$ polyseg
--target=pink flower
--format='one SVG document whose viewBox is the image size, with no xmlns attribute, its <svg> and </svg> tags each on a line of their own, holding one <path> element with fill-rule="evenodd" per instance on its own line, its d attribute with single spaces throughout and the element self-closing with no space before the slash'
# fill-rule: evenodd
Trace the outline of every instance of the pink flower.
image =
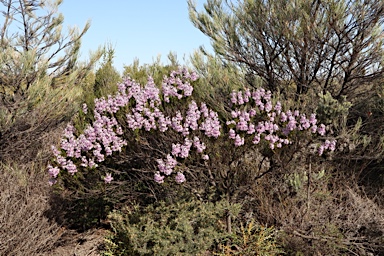
<svg viewBox="0 0 384 256">
<path fill-rule="evenodd" d="M 231 114 L 232 118 L 237 118 L 238 117 L 240 113 L 237 111 L 233 111 L 235 110 L 231 111 Z"/>
<path fill-rule="evenodd" d="M 110 173 L 107 173 L 105 177 L 104 176 L 104 181 L 107 185 L 108 184 L 113 180 L 113 178 Z"/>
<path fill-rule="evenodd" d="M 244 103 L 244 101 L 243 96 L 241 91 L 240 90 L 237 94 L 237 102 L 238 100 L 237 104 L 239 105 L 243 105 Z"/>
<path fill-rule="evenodd" d="M 48 171 L 49 175 L 53 178 L 56 178 L 58 175 L 60 171 L 58 167 L 52 167 L 50 164 L 48 167 Z"/>
<path fill-rule="evenodd" d="M 166 177 L 162 176 L 159 172 L 156 172 L 154 176 L 154 180 L 155 182 L 160 184 L 164 182 L 164 178 Z"/>
<path fill-rule="evenodd" d="M 322 145 L 320 145 L 319 149 L 318 147 L 318 153 L 320 157 L 323 153 L 324 151 L 324 146 Z"/>
<path fill-rule="evenodd" d="M 175 159 L 170 155 L 168 153 L 167 158 L 167 166 L 172 169 L 177 165 L 177 163 L 176 159 Z"/>
<path fill-rule="evenodd" d="M 258 144 L 260 142 L 260 138 L 261 139 L 259 134 L 255 135 L 255 136 L 252 142 L 254 143 L 252 144 Z"/>
<path fill-rule="evenodd" d="M 311 128 L 311 132 L 314 133 L 318 132 L 317 131 L 317 127 L 318 129 L 317 125 L 313 125 Z"/>
<path fill-rule="evenodd" d="M 205 160 L 209 160 L 209 156 L 206 154 L 202 156 L 202 159 Z"/>
<path fill-rule="evenodd" d="M 335 151 L 336 147 L 336 145 L 337 141 L 335 140 L 331 141 L 331 142 L 329 146 L 329 150 L 331 151 Z"/>
<path fill-rule="evenodd" d="M 231 102 L 234 104 L 237 104 L 237 95 L 236 91 L 234 91 L 230 94 L 231 98 Z"/>
<path fill-rule="evenodd" d="M 302 114 L 300 118 L 300 123 L 303 129 L 305 130 L 309 129 L 311 125 L 311 121 L 306 118 L 305 114 Z M 312 118 L 312 115 L 311 116 Z"/>
<path fill-rule="evenodd" d="M 249 124 L 249 125 L 248 129 L 247 134 L 251 134 L 255 133 L 256 129 L 255 130 L 255 125 L 253 124 Z"/>
<path fill-rule="evenodd" d="M 60 153 L 54 145 L 53 146 L 52 144 L 51 149 L 55 157 L 59 156 L 60 154 Z"/>
<path fill-rule="evenodd" d="M 314 126 L 314 124 L 315 126 L 317 122 L 316 115 L 317 114 L 312 113 L 310 116 L 309 123 L 310 121 L 310 124 Z"/>
<path fill-rule="evenodd" d="M 288 117 L 286 113 L 282 112 L 280 114 L 280 121 L 282 122 L 286 122 L 288 119 Z"/>
<path fill-rule="evenodd" d="M 270 112 L 272 109 L 272 104 L 269 100 L 265 105 L 265 110 L 266 112 Z"/>
<path fill-rule="evenodd" d="M 70 160 L 68 160 L 65 166 L 63 166 L 64 169 L 68 169 L 67 170 L 71 175 L 73 175 L 77 172 L 77 168 L 75 164 Z"/>
<path fill-rule="evenodd" d="M 179 156 L 180 152 L 181 154 L 181 146 L 178 142 L 178 144 L 172 144 L 172 155 L 177 156 L 175 157 Z"/>
<path fill-rule="evenodd" d="M 87 114 L 88 108 L 87 109 L 87 105 L 85 102 L 82 106 L 83 113 L 86 114 Z"/>
<path fill-rule="evenodd" d="M 50 186 L 52 186 L 57 183 L 57 180 L 52 178 L 50 178 L 48 182 Z"/>
<path fill-rule="evenodd" d="M 175 178 L 176 183 L 180 184 L 186 181 L 186 179 L 183 173 L 179 172 L 178 172 Z"/>
<path fill-rule="evenodd" d="M 190 146 L 186 145 L 182 145 L 181 148 L 181 153 L 180 151 L 179 157 L 183 158 L 187 158 L 189 156 Z"/>
<path fill-rule="evenodd" d="M 244 145 L 244 138 L 242 137 L 238 134 L 237 136 L 236 134 L 235 141 L 235 146 L 237 147 L 243 145 Z"/>
<path fill-rule="evenodd" d="M 241 118 L 240 116 L 239 121 L 237 124 L 236 128 L 241 131 L 245 131 L 248 130 L 248 125 L 246 121 L 242 116 Z"/>
<path fill-rule="evenodd" d="M 278 113 L 276 114 L 280 114 L 282 109 L 281 103 L 279 102 L 277 102 L 274 108 L 274 110 Z"/>
<path fill-rule="evenodd" d="M 236 138 L 236 134 L 234 130 L 232 129 L 230 129 L 229 132 L 229 138 L 234 139 Z"/>
<path fill-rule="evenodd" d="M 322 125 L 318 126 L 317 131 L 321 136 L 324 136 L 326 132 L 326 128 L 324 124 L 320 124 Z"/>
<path fill-rule="evenodd" d="M 202 153 L 206 148 L 205 144 L 203 143 L 205 142 L 201 142 L 199 138 L 200 137 L 195 136 L 193 141 L 193 145 L 196 149 L 198 153 Z"/>
</svg>

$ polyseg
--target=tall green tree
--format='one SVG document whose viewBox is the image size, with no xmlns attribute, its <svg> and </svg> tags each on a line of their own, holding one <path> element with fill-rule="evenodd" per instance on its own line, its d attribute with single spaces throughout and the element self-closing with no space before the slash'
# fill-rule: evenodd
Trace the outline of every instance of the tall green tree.
<svg viewBox="0 0 384 256">
<path fill-rule="evenodd" d="M 36 155 L 37 149 L 41 149 L 44 143 L 54 143 L 42 140 L 45 138 L 55 138 L 46 134 L 53 131 L 72 118 L 83 98 L 88 76 L 92 71 L 94 65 L 103 54 L 99 49 L 89 56 L 89 62 L 79 62 L 79 52 L 81 44 L 81 39 L 91 25 L 88 21 L 83 29 L 71 28 L 65 33 L 62 28 L 65 17 L 57 11 L 61 4 L 62 0 L 0 0 L 0 7 L 0 64 L 0 159 L 10 158 L 25 161 L 33 160 Z"/>
<path fill-rule="evenodd" d="M 64 34 L 62 28 L 64 20 L 63 15 L 58 12 L 58 7 L 62 4 L 62 0 L 47 1 L 39 0 L 0 0 L 0 8 L 2 16 L 2 25 L 0 22 L 0 94 L 1 106 L 9 109 L 18 108 L 18 103 L 28 97 L 28 91 L 36 80 L 47 74 L 51 79 L 51 86 L 62 86 L 68 77 L 75 83 L 79 84 L 91 69 L 95 62 L 100 56 L 91 57 L 89 63 L 85 64 L 80 64 L 78 60 L 81 43 L 81 39 L 90 27 L 90 22 L 87 22 L 83 29 L 79 30 L 77 27 L 70 28 L 68 32 Z"/>
<path fill-rule="evenodd" d="M 272 91 L 285 90 L 290 87 L 294 86 L 298 95 L 307 93 L 309 89 L 324 93 L 328 91 L 336 98 L 346 95 L 352 98 L 361 92 L 364 85 L 371 84 L 381 79 L 383 72 L 383 40 L 384 2 L 380 0 L 248 0 L 233 1 L 227 0 L 207 0 L 203 11 L 198 11 L 193 0 L 189 0 L 190 17 L 194 25 L 212 40 L 215 52 L 225 61 L 233 62 L 247 69 L 249 78 L 257 76 L 263 79 L 266 87 Z M 253 79 L 248 80 L 252 84 Z"/>
</svg>

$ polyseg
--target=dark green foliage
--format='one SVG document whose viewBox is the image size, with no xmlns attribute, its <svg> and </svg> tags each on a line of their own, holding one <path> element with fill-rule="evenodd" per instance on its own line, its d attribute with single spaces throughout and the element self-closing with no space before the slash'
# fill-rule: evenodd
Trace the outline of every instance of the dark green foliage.
<svg viewBox="0 0 384 256">
<path fill-rule="evenodd" d="M 103 62 L 96 72 L 95 77 L 94 94 L 96 98 L 105 97 L 109 94 L 113 93 L 117 91 L 117 84 L 121 81 L 121 77 L 117 70 L 113 67 L 114 49 L 110 46 L 106 46 L 104 52 L 104 58 Z"/>
<path fill-rule="evenodd" d="M 145 208 L 135 207 L 132 209 L 126 208 L 121 211 L 112 212 L 109 217 L 113 232 L 107 239 L 105 243 L 106 249 L 103 255 L 196 255 L 206 252 L 228 236 L 225 231 L 225 227 L 224 220 L 228 210 L 232 211 L 236 217 L 240 209 L 240 205 L 234 204 L 233 206 L 224 200 L 214 203 L 206 203 L 195 200 L 187 200 L 169 204 L 160 202 Z"/>
<path fill-rule="evenodd" d="M 349 102 L 344 97 L 339 101 L 333 98 L 329 92 L 325 94 L 319 94 L 319 100 L 317 110 L 318 119 L 323 123 L 327 125 L 331 125 L 338 128 L 346 125 L 346 120 L 349 113 L 349 110 L 353 104 Z"/>
<path fill-rule="evenodd" d="M 84 231 L 96 227 L 102 226 L 102 221 L 106 219 L 108 213 L 113 207 L 115 202 L 111 201 L 111 192 L 105 184 L 101 182 L 101 172 L 95 169 L 86 173 L 82 173 L 75 177 L 67 173 L 63 173 L 61 181 L 59 186 L 56 186 L 52 196 L 52 203 L 56 205 L 60 205 L 60 209 L 52 209 L 51 216 L 53 218 L 59 223 L 73 229 Z"/>
</svg>

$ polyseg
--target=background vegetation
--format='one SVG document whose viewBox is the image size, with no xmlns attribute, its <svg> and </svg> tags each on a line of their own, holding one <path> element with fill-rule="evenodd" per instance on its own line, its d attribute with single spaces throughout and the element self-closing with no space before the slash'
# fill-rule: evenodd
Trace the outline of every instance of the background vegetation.
<svg viewBox="0 0 384 256">
<path fill-rule="evenodd" d="M 138 60 L 125 67 L 122 75 L 113 67 L 114 49 L 109 45 L 99 49 L 84 63 L 78 60 L 82 37 L 90 25 L 81 30 L 70 29 L 66 35 L 59 29 L 64 17 L 57 11 L 62 1 L 23 1 L 5 0 L 0 2 L 3 18 L 0 34 L 0 208 L 0 255 L 305 255 L 384 255 L 384 193 L 383 156 L 384 100 L 383 76 L 384 2 L 379 0 L 300 0 L 294 1 L 266 0 L 232 1 L 207 0 L 204 10 L 198 11 L 192 1 L 188 1 L 191 22 L 212 40 L 215 55 L 208 54 L 202 49 L 192 54 L 186 68 L 199 74 L 199 79 L 191 84 L 194 88 L 192 99 L 199 103 L 204 102 L 217 113 L 221 122 L 229 120 L 233 106 L 230 97 L 231 91 L 262 88 L 272 91 L 274 101 L 281 101 L 284 109 L 296 109 L 305 114 L 316 113 L 318 120 L 327 125 L 327 139 L 338 139 L 335 153 L 319 156 L 311 152 L 317 138 L 307 133 L 295 133 L 292 137 L 293 143 L 279 150 L 270 150 L 267 145 L 235 147 L 230 139 L 205 140 L 211 160 L 204 164 L 195 156 L 184 163 L 190 170 L 186 173 L 188 181 L 180 185 L 170 181 L 158 184 L 152 179 L 157 167 L 153 161 L 171 151 L 173 139 L 182 137 L 175 132 L 159 133 L 127 129 L 126 118 L 127 109 L 120 110 L 115 116 L 124 129 L 124 137 L 128 143 L 120 153 L 114 153 L 95 169 L 84 169 L 73 176 L 62 171 L 55 185 L 49 186 L 48 164 L 52 164 L 53 155 L 51 145 L 59 145 L 65 127 L 70 121 L 80 134 L 94 119 L 95 100 L 117 94 L 118 86 L 128 76 L 144 86 L 152 76 L 155 85 L 162 86 L 163 78 L 179 67 L 177 58 L 170 53 L 168 64 L 157 62 L 142 66 Z M 190 100 L 171 101 L 163 110 L 170 114 L 178 110 L 185 111 Z M 92 246 L 82 250 L 77 247 L 90 241 L 96 234 L 100 238 Z M 102 179 L 106 172 L 113 174 L 113 181 L 107 185 Z M 17 32 L 11 24 L 20 20 L 24 27 Z"/>
</svg>

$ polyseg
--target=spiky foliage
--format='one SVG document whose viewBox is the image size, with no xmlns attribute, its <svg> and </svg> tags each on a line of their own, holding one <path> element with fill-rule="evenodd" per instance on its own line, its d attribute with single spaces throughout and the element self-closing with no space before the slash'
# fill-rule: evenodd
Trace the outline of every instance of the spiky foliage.
<svg viewBox="0 0 384 256">
<path fill-rule="evenodd" d="M 78 73 L 76 77 L 79 81 L 86 75 L 89 65 L 81 66 L 77 66 L 82 36 L 86 33 L 90 26 L 89 21 L 80 32 L 76 27 L 70 29 L 66 35 L 62 31 L 62 27 L 64 20 L 63 15 L 57 12 L 62 0 L 50 1 L 35 0 L 31 1 L 16 0 L 6 0 L 1 1 L 3 12 L 2 11 L 4 22 L 1 27 L 0 42 L 0 47 L 2 48 L 1 59 L 1 96 L 5 106 L 8 107 L 19 98 L 24 99 L 27 97 L 27 92 L 35 80 L 39 79 L 43 75 L 47 75 L 53 78 L 52 85 L 61 86 L 63 77 L 67 77 L 75 71 Z"/>
<path fill-rule="evenodd" d="M 211 249 L 223 239 L 229 235 L 225 233 L 225 226 L 223 220 L 228 209 L 238 215 L 241 206 L 237 204 L 230 204 L 224 200 L 214 203 L 205 203 L 195 200 L 188 200 L 169 205 L 161 201 L 156 207 L 152 205 L 143 209 L 137 207 L 132 209 L 127 208 L 120 212 L 115 211 L 109 215 L 110 220 L 113 231 L 105 241 L 106 250 L 103 255 L 203 255 Z"/>
<path fill-rule="evenodd" d="M 283 251 L 277 244 L 276 240 L 276 236 L 277 232 L 273 227 L 265 227 L 257 223 L 252 219 L 246 224 L 240 224 L 240 226 L 233 235 L 232 242 L 225 245 L 223 244 L 219 246 L 220 251 L 214 255 L 223 256 L 240 255 L 244 256 L 259 255 L 283 255 Z"/>
</svg>

